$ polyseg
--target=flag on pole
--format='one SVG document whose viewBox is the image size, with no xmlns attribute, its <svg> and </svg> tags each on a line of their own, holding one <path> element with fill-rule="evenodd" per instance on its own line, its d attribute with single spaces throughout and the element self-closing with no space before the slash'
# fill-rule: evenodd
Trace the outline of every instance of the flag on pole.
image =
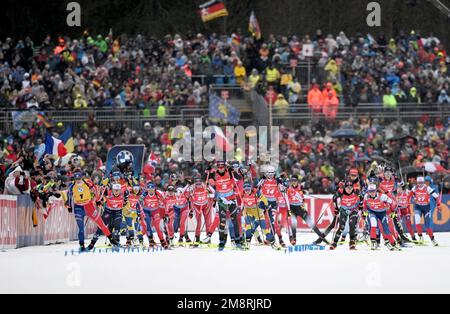
<svg viewBox="0 0 450 314">
<path fill-rule="evenodd" d="M 251 34 L 252 32 L 253 37 L 254 37 L 258 40 L 260 40 L 262 36 L 261 29 L 258 21 L 254 12 L 253 10 L 251 13 L 249 25 L 249 30 Z"/>
<path fill-rule="evenodd" d="M 199 6 L 199 13 L 204 23 L 205 23 L 220 17 L 225 17 L 229 15 L 228 11 L 225 6 L 223 2 L 219 0 L 211 0 Z"/>
<path fill-rule="evenodd" d="M 219 97 L 211 94 L 210 99 L 209 109 L 210 113 L 210 119 L 215 122 L 225 123 L 229 123 L 233 125 L 238 125 L 240 121 L 241 112 L 226 101 Z"/>
<path fill-rule="evenodd" d="M 60 139 L 64 144 L 65 148 L 66 146 L 67 153 L 73 153 L 74 151 L 74 142 L 72 132 L 72 128 L 73 127 L 69 126 L 60 137 Z"/>
<path fill-rule="evenodd" d="M 39 126 L 40 126 L 44 125 L 46 128 L 50 128 L 54 127 L 54 122 L 48 118 L 46 116 L 44 112 L 40 112 L 36 114 L 37 121 Z"/>
<path fill-rule="evenodd" d="M 63 157 L 67 155 L 67 150 L 63 142 L 47 133 L 46 135 L 45 142 L 45 152 L 47 155 L 51 155 L 59 157 Z"/>
</svg>

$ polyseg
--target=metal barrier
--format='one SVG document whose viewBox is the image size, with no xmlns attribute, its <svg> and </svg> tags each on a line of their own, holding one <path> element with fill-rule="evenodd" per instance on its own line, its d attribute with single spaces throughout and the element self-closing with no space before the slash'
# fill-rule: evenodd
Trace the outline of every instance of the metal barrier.
<svg viewBox="0 0 450 314">
<path fill-rule="evenodd" d="M 408 103 L 400 104 L 394 109 L 385 109 L 382 104 L 370 104 L 366 103 L 353 107 L 347 107 L 341 106 L 337 114 L 336 120 L 346 120 L 350 118 L 356 118 L 366 117 L 403 122 L 410 122 L 414 123 L 420 119 L 431 120 L 440 119 L 445 122 L 450 116 L 450 105 L 426 104 L 414 104 Z M 324 114 L 318 113 L 314 113 L 307 104 L 298 104 L 296 105 L 291 105 L 288 113 L 278 113 L 275 107 L 273 117 L 274 125 L 286 125 L 289 123 L 293 123 L 310 121 L 314 119 L 325 118 Z"/>
<path fill-rule="evenodd" d="M 192 122 L 196 118 L 207 118 L 210 110 L 206 107 L 193 108 L 189 107 L 178 107 L 180 114 L 169 114 L 163 119 L 159 119 L 153 111 L 146 115 L 142 110 L 134 109 L 114 109 L 62 110 L 46 111 L 47 116 L 57 122 L 70 123 L 76 128 L 81 127 L 91 120 L 99 127 L 109 128 L 114 127 L 128 127 L 132 129 L 141 129 L 146 122 L 166 124 L 173 126 Z M 351 118 L 371 117 L 386 120 L 397 120 L 401 122 L 414 122 L 420 119 L 440 119 L 445 122 L 450 116 L 450 105 L 426 104 L 399 104 L 396 109 L 384 109 L 382 104 L 360 104 L 355 107 L 340 106 L 336 120 L 343 120 Z M 326 118 L 321 114 L 314 114 L 307 104 L 296 104 L 289 107 L 288 112 L 280 114 L 274 106 L 273 119 L 274 125 L 288 125 L 288 123 L 307 122 L 319 118 Z M 263 109 L 266 105 L 262 98 L 249 97 L 249 103 L 253 105 L 253 112 L 243 114 L 241 121 L 243 125 L 250 123 L 256 120 L 263 124 L 266 120 L 264 116 L 268 111 Z M 13 131 L 13 124 L 11 111 L 4 110 L 0 112 L 0 129 L 7 133 Z M 260 104 L 255 107 L 256 103 Z"/>
</svg>

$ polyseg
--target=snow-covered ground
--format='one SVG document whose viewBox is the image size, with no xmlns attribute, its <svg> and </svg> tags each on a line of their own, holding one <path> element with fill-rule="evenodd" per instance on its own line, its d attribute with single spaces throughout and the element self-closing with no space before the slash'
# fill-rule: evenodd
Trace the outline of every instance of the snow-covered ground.
<svg viewBox="0 0 450 314">
<path fill-rule="evenodd" d="M 430 246 L 407 248 L 400 252 L 391 252 L 384 248 L 379 251 L 372 252 L 365 246 L 360 246 L 358 251 L 350 252 L 346 246 L 341 246 L 335 251 L 312 251 L 287 254 L 283 251 L 274 251 L 268 247 L 253 247 L 247 252 L 228 250 L 220 253 L 213 249 L 199 249 L 179 248 L 174 250 L 154 253 L 100 253 L 77 255 L 72 255 L 70 251 L 77 248 L 77 243 L 39 247 L 25 248 L 0 252 L 0 293 L 165 293 L 175 294 L 182 293 L 246 293 L 250 294 L 261 293 L 450 293 L 450 233 L 436 235 L 441 247 L 435 248 Z M 311 234 L 299 234 L 300 243 L 309 243 L 316 238 Z"/>
</svg>

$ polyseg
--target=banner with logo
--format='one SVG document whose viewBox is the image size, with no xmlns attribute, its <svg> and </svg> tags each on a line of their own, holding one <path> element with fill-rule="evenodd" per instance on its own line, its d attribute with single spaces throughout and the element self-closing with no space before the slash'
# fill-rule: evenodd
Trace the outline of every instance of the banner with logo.
<svg viewBox="0 0 450 314">
<path fill-rule="evenodd" d="M 140 176 L 143 170 L 145 151 L 145 145 L 126 145 L 122 146 L 115 146 L 108 152 L 106 168 L 106 175 L 109 176 L 113 169 L 119 166 L 120 163 L 130 162 L 132 165 L 135 177 Z"/>
</svg>

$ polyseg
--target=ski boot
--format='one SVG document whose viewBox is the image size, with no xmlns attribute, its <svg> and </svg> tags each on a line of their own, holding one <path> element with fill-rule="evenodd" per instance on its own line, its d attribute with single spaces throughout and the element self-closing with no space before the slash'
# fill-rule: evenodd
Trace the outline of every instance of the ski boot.
<svg viewBox="0 0 450 314">
<path fill-rule="evenodd" d="M 246 251 L 250 250 L 250 244 L 251 246 L 250 240 L 249 242 L 248 240 L 244 242 L 243 245 L 243 250 L 247 250 Z"/>
<path fill-rule="evenodd" d="M 401 250 L 400 246 L 396 243 L 392 244 L 390 242 L 385 246 L 391 251 L 401 251 Z"/>
<path fill-rule="evenodd" d="M 396 251 L 396 249 L 395 245 L 394 245 L 389 242 L 385 245 L 390 251 Z"/>
<path fill-rule="evenodd" d="M 133 238 L 132 241 L 133 246 L 135 247 L 139 247 L 142 245 L 140 244 L 142 240 L 143 243 L 143 239 L 137 238 Z"/>
<path fill-rule="evenodd" d="M 179 238 L 177 246 L 180 247 L 184 247 L 185 246 L 184 241 L 182 237 L 180 237 L 180 240 Z"/>
<path fill-rule="evenodd" d="M 164 240 L 161 242 L 161 246 L 165 249 L 163 250 L 168 250 L 172 249 L 170 247 L 170 242 L 166 240 Z"/>
<path fill-rule="evenodd" d="M 292 246 L 295 246 L 297 242 L 296 239 L 297 238 L 291 237 L 290 238 L 290 242 Z"/>
<path fill-rule="evenodd" d="M 202 244 L 210 245 L 211 243 L 211 236 L 209 233 L 206 238 L 201 241 L 201 245 Z"/>
<path fill-rule="evenodd" d="M 192 241 L 187 234 L 185 236 L 186 244 L 189 245 L 193 243 Z"/>
<path fill-rule="evenodd" d="M 258 243 L 258 245 L 262 246 L 264 243 L 261 237 L 261 236 L 258 235 L 256 238 L 256 239 Z"/>
<path fill-rule="evenodd" d="M 334 243 L 331 244 L 329 250 L 333 251 L 336 250 L 336 249 L 338 245 L 338 244 L 334 242 Z"/>
<path fill-rule="evenodd" d="M 279 251 L 283 248 L 281 246 L 274 241 L 269 245 L 273 248 L 271 249 L 273 249 L 277 251 Z"/>
<path fill-rule="evenodd" d="M 357 250 L 356 245 L 356 241 L 350 241 L 350 247 L 349 247 L 351 251 L 355 251 Z"/>
<path fill-rule="evenodd" d="M 175 246 L 174 242 L 174 238 L 173 237 L 169 239 L 168 243 L 170 248 L 174 248 Z"/>
<path fill-rule="evenodd" d="M 225 243 L 221 242 L 220 244 L 219 242 L 218 251 L 220 252 L 224 251 L 225 247 Z"/>
<path fill-rule="evenodd" d="M 108 239 L 110 242 L 110 243 L 113 247 L 117 247 L 120 246 L 120 238 L 119 240 L 114 237 L 112 236 L 114 235 L 110 235 L 108 238 Z"/>
<path fill-rule="evenodd" d="M 93 239 L 87 248 L 87 251 L 92 251 L 95 247 L 95 245 L 97 241 L 96 241 Z"/>
<path fill-rule="evenodd" d="M 147 248 L 145 244 L 143 239 L 139 239 L 139 243 L 138 247 L 143 248 L 141 249 L 146 249 Z"/>
<path fill-rule="evenodd" d="M 279 243 L 282 248 L 286 248 L 287 247 L 283 240 L 283 237 L 281 236 L 279 236 Z"/>
<path fill-rule="evenodd" d="M 371 250 L 372 250 L 374 251 L 379 249 L 379 245 L 377 241 L 376 240 L 372 240 L 371 243 Z"/>
<path fill-rule="evenodd" d="M 191 245 L 192 248 L 198 248 L 201 242 L 200 239 L 200 237 L 198 236 L 195 237 L 195 242 L 192 244 Z"/>
<path fill-rule="evenodd" d="M 149 248 L 153 248 L 157 246 L 157 245 L 152 235 L 150 238 L 149 236 Z"/>
<path fill-rule="evenodd" d="M 431 242 L 434 247 L 438 247 L 439 245 L 435 239 L 434 235 L 433 237 L 429 238 L 431 239 Z"/>
<path fill-rule="evenodd" d="M 79 252 L 82 253 L 87 251 L 84 244 L 82 244 L 81 246 L 80 244 Z"/>
<path fill-rule="evenodd" d="M 424 235 L 418 235 L 418 238 L 417 243 L 420 245 L 424 245 L 425 243 L 423 236 Z"/>
<path fill-rule="evenodd" d="M 411 243 L 411 240 L 407 237 L 405 235 L 401 235 L 400 237 L 403 243 Z"/>
<path fill-rule="evenodd" d="M 127 238 L 126 245 L 127 248 L 129 248 L 133 246 L 133 242 L 132 242 L 131 238 Z"/>
</svg>

